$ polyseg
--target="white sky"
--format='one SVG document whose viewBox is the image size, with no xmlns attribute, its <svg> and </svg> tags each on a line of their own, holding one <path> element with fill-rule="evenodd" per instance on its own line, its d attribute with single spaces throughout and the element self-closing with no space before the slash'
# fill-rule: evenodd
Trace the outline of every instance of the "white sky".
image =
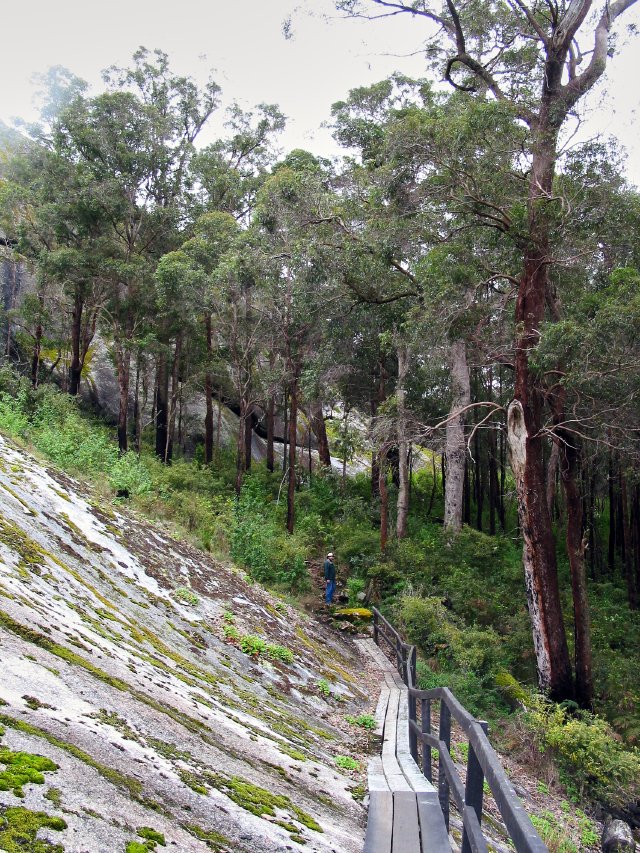
<svg viewBox="0 0 640 853">
<path fill-rule="evenodd" d="M 317 15 L 294 14 L 294 39 L 286 41 L 282 34 L 282 21 L 294 10 L 296 0 L 182 0 L 173 4 L 163 0 L 111 0 L 107 5 L 90 0 L 23 0 L 14 10 L 20 27 L 5 26 L 0 47 L 0 118 L 9 124 L 16 115 L 31 121 L 35 117 L 32 76 L 55 64 L 64 66 L 100 90 L 100 71 L 110 64 L 126 65 L 139 44 L 168 52 L 174 71 L 204 80 L 210 67 L 215 69 L 214 79 L 222 86 L 224 102 L 238 100 L 245 108 L 263 101 L 277 104 L 289 118 L 289 127 L 282 139 L 282 148 L 304 147 L 323 155 L 337 153 L 329 131 L 319 126 L 330 117 L 330 104 L 345 97 L 350 88 L 380 80 L 396 69 L 417 77 L 426 73 L 421 56 L 406 56 L 419 48 L 424 32 L 421 23 L 405 16 L 374 22 L 339 20 L 330 0 L 307 0 L 307 7 L 316 10 Z M 640 40 L 631 41 L 611 63 L 606 82 L 592 97 L 581 136 L 608 133 L 620 139 L 629 153 L 629 177 L 640 186 L 640 142 L 637 119 L 640 108 Z M 640 25 L 640 9 L 632 10 L 634 21 Z M 333 21 L 323 20 L 322 11 L 334 15 Z"/>
</svg>

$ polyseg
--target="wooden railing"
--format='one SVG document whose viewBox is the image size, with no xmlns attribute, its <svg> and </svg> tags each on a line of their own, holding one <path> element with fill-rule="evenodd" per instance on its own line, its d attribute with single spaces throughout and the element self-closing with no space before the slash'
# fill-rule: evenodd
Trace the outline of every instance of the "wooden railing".
<svg viewBox="0 0 640 853">
<path fill-rule="evenodd" d="M 454 800 L 463 822 L 462 853 L 488 853 L 487 842 L 482 829 L 484 783 L 486 779 L 508 833 L 518 853 L 548 853 L 548 849 L 538 835 L 506 775 L 499 759 L 487 737 L 487 723 L 475 719 L 458 701 L 448 688 L 421 690 L 416 687 L 416 647 L 405 642 L 391 623 L 374 607 L 373 631 L 375 643 L 380 646 L 383 640 L 396 657 L 396 665 L 408 690 L 409 720 L 409 740 L 411 755 L 427 780 L 433 783 L 432 748 L 438 752 L 438 772 L 437 779 L 438 797 L 448 831 L 449 822 L 450 798 Z M 468 757 L 465 783 L 461 779 L 451 755 L 451 723 L 453 717 L 464 733 L 468 743 Z M 432 705 L 439 702 L 439 722 L 437 735 L 432 728 Z"/>
</svg>

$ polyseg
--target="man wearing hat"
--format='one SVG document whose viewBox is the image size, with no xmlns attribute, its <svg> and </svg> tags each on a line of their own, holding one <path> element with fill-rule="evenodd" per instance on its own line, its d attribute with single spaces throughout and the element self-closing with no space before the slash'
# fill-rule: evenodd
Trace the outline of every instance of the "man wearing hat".
<svg viewBox="0 0 640 853">
<path fill-rule="evenodd" d="M 333 553 L 329 552 L 324 563 L 324 578 L 326 587 L 325 600 L 327 604 L 333 603 L 333 598 L 336 586 L 336 574 L 335 565 L 333 561 L 334 557 Z"/>
</svg>

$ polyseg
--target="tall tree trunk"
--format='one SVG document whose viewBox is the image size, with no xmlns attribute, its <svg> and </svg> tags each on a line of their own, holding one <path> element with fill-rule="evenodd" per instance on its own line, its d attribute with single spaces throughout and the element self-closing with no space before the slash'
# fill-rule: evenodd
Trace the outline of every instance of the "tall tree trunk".
<svg viewBox="0 0 640 853">
<path fill-rule="evenodd" d="M 323 406 L 321 400 L 316 400 L 311 404 L 310 417 L 310 424 L 318 444 L 319 463 L 326 468 L 331 468 L 331 458 L 329 444 L 323 412 Z"/>
<path fill-rule="evenodd" d="M 608 472 L 609 520 L 608 549 L 608 568 L 610 576 L 613 577 L 615 572 L 616 534 L 616 506 L 615 483 L 615 471 L 613 451 L 609 448 Z"/>
<path fill-rule="evenodd" d="M 140 454 L 141 448 L 142 417 L 140 403 L 140 384 L 141 362 L 141 353 L 138 351 L 135 364 L 134 402 L 133 414 L 134 420 L 134 445 L 136 453 Z"/>
<path fill-rule="evenodd" d="M 475 488 L 476 510 L 476 528 L 481 532 L 483 528 L 484 492 L 484 483 L 480 436 L 479 430 L 476 430 L 474 438 L 475 472 Z"/>
<path fill-rule="evenodd" d="M 31 382 L 34 389 L 38 388 L 39 378 L 39 370 L 41 354 L 41 345 L 43 334 L 43 329 L 42 324 L 38 322 L 35 330 L 31 364 Z"/>
<path fill-rule="evenodd" d="M 288 409 L 289 403 L 288 393 L 286 388 L 284 392 L 283 409 L 284 420 L 283 439 L 283 466 L 282 464 L 283 475 L 286 473 L 288 465 L 288 455 L 287 451 L 288 445 L 288 423 L 289 413 Z"/>
<path fill-rule="evenodd" d="M 429 518 L 432 510 L 436 492 L 437 483 L 436 462 L 435 457 L 435 453 L 431 451 L 432 473 L 432 484 L 429 502 L 426 512 L 426 517 Z"/>
<path fill-rule="evenodd" d="M 243 395 L 240 399 L 240 413 L 238 427 L 236 449 L 236 482 L 235 487 L 236 495 L 239 496 L 242 488 L 244 469 L 245 447 L 244 433 L 246 422 L 246 401 Z"/>
<path fill-rule="evenodd" d="M 638 609 L 638 596 L 640 593 L 640 485 L 635 485 L 633 492 L 633 507 L 634 557 L 635 599 L 635 609 Z"/>
<path fill-rule="evenodd" d="M 444 528 L 455 533 L 461 529 L 463 521 L 463 496 L 465 476 L 465 459 L 466 455 L 465 438 L 465 416 L 463 410 L 470 405 L 470 379 L 466 351 L 466 344 L 464 340 L 456 340 L 451 344 L 450 353 L 452 398 L 446 430 L 445 471 L 446 471 L 444 517 Z"/>
<path fill-rule="evenodd" d="M 562 436 L 560 474 L 567 507 L 566 544 L 570 567 L 574 615 L 575 695 L 576 700 L 582 707 L 590 708 L 593 698 L 593 688 L 590 619 L 587 592 L 585 564 L 585 541 L 583 537 L 583 508 L 577 483 L 580 455 L 574 436 L 567 434 Z"/>
<path fill-rule="evenodd" d="M 398 369 L 398 380 L 396 392 L 397 404 L 397 433 L 399 464 L 399 484 L 397 502 L 397 517 L 396 534 L 398 539 L 404 539 L 407 534 L 407 520 L 409 508 L 409 486 L 408 453 L 406 401 L 406 391 L 405 384 L 409 367 L 409 357 L 406 345 L 400 344 L 397 349 Z"/>
<path fill-rule="evenodd" d="M 388 517 L 389 505 L 387 483 L 387 464 L 386 453 L 381 453 L 379 459 L 379 483 L 380 505 L 380 549 L 383 554 L 386 548 L 388 537 Z"/>
<path fill-rule="evenodd" d="M 117 341 L 115 349 L 119 391 L 118 436 L 119 449 L 123 454 L 128 450 L 128 417 L 129 395 L 130 371 L 130 352 L 128 346 Z"/>
<path fill-rule="evenodd" d="M 298 395 L 298 376 L 294 373 L 290 391 L 289 439 L 289 463 L 288 482 L 287 505 L 287 529 L 290 534 L 294 533 L 295 516 L 296 461 L 297 423 Z"/>
<path fill-rule="evenodd" d="M 177 334 L 171 373 L 171 393 L 169 399 L 169 419 L 164 460 L 167 464 L 171 462 L 173 455 L 173 449 L 175 438 L 175 429 L 176 415 L 180 393 L 180 363 L 182 351 L 182 333 Z"/>
<path fill-rule="evenodd" d="M 632 522 L 629 507 L 628 495 L 626 477 L 620 467 L 620 489 L 624 542 L 624 560 L 625 576 L 629 606 L 633 610 L 638 609 L 638 600 L 635 582 L 634 556 L 632 542 Z"/>
<path fill-rule="evenodd" d="M 496 430 L 492 427 L 488 433 L 488 451 L 489 473 L 489 531 L 490 535 L 495 535 L 496 531 L 496 514 L 500 511 L 499 502 L 498 462 L 497 449 L 497 439 Z"/>
<path fill-rule="evenodd" d="M 81 353 L 82 322 L 83 316 L 84 300 L 82 295 L 77 288 L 74 299 L 71 322 L 71 355 L 69 373 L 69 394 L 76 397 L 79 392 L 81 379 L 82 366 Z"/>
<path fill-rule="evenodd" d="M 530 369 L 529 356 L 539 342 L 549 286 L 548 271 L 552 254 L 549 238 L 550 231 L 548 205 L 553 193 L 557 139 L 557 116 L 550 117 L 552 108 L 558 111 L 561 105 L 552 103 L 550 94 L 546 92 L 533 132 L 534 136 L 532 164 L 529 178 L 528 241 L 524 250 L 523 267 L 515 309 L 515 374 L 514 397 L 508 408 L 507 426 L 511 465 L 514 475 L 523 543 L 523 562 L 539 684 L 555 700 L 573 698 L 573 681 L 558 584 L 556 556 L 551 520 L 547 507 L 542 428 L 543 422 L 544 396 L 536 373 Z"/>
<path fill-rule="evenodd" d="M 273 472 L 275 467 L 274 446 L 274 431 L 275 409 L 275 395 L 270 393 L 267 405 L 266 418 L 267 441 L 266 456 L 266 466 L 268 471 Z"/>
<path fill-rule="evenodd" d="M 217 409 L 217 420 L 216 433 L 215 452 L 217 458 L 220 448 L 221 433 L 222 413 L 222 401 L 221 399 L 222 393 L 220 389 L 218 390 Z"/>
<path fill-rule="evenodd" d="M 560 452 L 558 443 L 553 442 L 550 455 L 547 465 L 546 498 L 547 508 L 550 518 L 553 518 L 553 514 L 556 492 L 556 486 Z"/>
<path fill-rule="evenodd" d="M 250 471 L 252 462 L 253 416 L 254 405 L 251 401 L 247 402 L 244 435 L 244 452 L 245 456 L 244 461 L 244 471 Z"/>
<path fill-rule="evenodd" d="M 207 364 L 205 374 L 205 430 L 204 453 L 204 460 L 205 464 L 210 464 L 213 459 L 213 378 L 210 369 L 213 349 L 212 344 L 212 322 L 211 313 L 207 311 L 204 316 L 205 331 L 206 337 L 206 352 Z"/>
<path fill-rule="evenodd" d="M 155 449 L 156 456 L 164 462 L 166 458 L 168 439 L 169 407 L 169 374 L 167 360 L 167 355 L 163 347 L 158 356 L 156 370 L 156 416 Z"/>
</svg>

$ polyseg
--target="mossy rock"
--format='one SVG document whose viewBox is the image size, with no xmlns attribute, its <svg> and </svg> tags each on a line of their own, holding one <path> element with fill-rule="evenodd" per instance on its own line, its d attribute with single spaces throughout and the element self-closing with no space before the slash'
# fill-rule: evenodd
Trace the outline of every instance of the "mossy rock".
<svg viewBox="0 0 640 853">
<path fill-rule="evenodd" d="M 335 619 L 353 622 L 366 621 L 370 621 L 373 616 L 373 612 L 367 608 L 342 608 L 334 611 L 333 615 Z"/>
</svg>

